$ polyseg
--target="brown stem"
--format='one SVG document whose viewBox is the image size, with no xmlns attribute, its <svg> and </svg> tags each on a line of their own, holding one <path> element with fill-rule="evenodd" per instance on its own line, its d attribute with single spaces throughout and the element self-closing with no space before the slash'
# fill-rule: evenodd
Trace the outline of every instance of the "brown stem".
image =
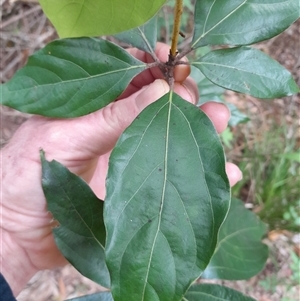
<svg viewBox="0 0 300 301">
<path fill-rule="evenodd" d="M 160 61 L 154 61 L 156 62 L 149 63 L 147 64 L 147 68 L 151 68 L 159 66 L 157 67 L 159 67 L 163 65 Z"/>
<path fill-rule="evenodd" d="M 181 52 L 176 58 L 177 62 L 178 61 L 192 51 L 194 50 L 190 48 L 186 50 Z"/>
<path fill-rule="evenodd" d="M 173 57 L 174 59 L 177 54 L 177 48 L 178 40 L 180 29 L 180 23 L 181 17 L 183 10 L 183 0 L 176 0 L 175 10 L 174 15 L 174 24 L 172 36 L 172 41 L 170 53 Z"/>
<path fill-rule="evenodd" d="M 190 63 L 185 61 L 176 61 L 176 65 L 190 65 Z"/>
</svg>

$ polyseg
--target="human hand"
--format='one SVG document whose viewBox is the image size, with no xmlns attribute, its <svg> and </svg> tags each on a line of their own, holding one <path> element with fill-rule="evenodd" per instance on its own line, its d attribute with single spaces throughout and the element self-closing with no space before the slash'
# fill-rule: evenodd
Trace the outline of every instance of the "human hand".
<svg viewBox="0 0 300 301">
<path fill-rule="evenodd" d="M 170 90 L 158 67 L 144 72 L 134 79 L 130 85 L 117 101 L 100 110 L 89 115 L 74 119 L 53 119 L 37 116 L 31 118 L 21 126 L 9 143 L 2 151 L 2 188 L 2 239 L 3 248 L 2 261 L 2 272 L 11 285 L 15 295 L 38 270 L 53 268 L 64 264 L 65 260 L 55 245 L 51 229 L 52 218 L 48 211 L 41 185 L 41 166 L 39 152 L 41 148 L 45 151 L 48 161 L 54 159 L 66 166 L 72 172 L 80 176 L 89 184 L 99 198 L 104 199 L 105 193 L 105 181 L 108 165 L 108 159 L 111 151 L 122 132 L 145 107 L 159 98 Z M 224 105 L 215 103 L 207 103 L 201 107 L 212 120 L 218 132 L 222 131 L 226 128 L 229 117 L 229 111 Z M 198 99 L 197 87 L 191 78 L 182 79 L 182 75 L 188 66 L 181 65 L 182 72 L 177 73 L 175 92 L 188 101 L 196 103 Z M 228 164 L 227 170 L 231 185 L 240 180 L 241 174 L 237 166 Z M 162 44 L 158 44 L 156 54 L 160 60 L 166 61 L 169 53 L 169 46 Z M 142 61 L 151 62 L 151 56 L 135 49 L 130 49 L 130 53 Z"/>
</svg>

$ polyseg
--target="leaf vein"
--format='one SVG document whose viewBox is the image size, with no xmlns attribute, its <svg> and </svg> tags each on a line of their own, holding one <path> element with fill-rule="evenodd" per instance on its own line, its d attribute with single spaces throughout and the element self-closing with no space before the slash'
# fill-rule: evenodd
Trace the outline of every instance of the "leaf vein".
<svg viewBox="0 0 300 301">
<path fill-rule="evenodd" d="M 164 202 L 166 188 L 167 172 L 168 150 L 169 144 L 168 146 L 169 141 L 170 123 L 171 109 L 173 92 L 171 91 L 170 90 L 169 101 L 165 104 L 169 104 L 167 120 L 166 140 L 165 147 L 165 155 L 164 162 L 165 166 L 164 171 L 164 180 L 162 192 L 161 202 L 157 230 L 154 239 L 153 244 L 150 255 L 147 271 L 145 279 L 145 284 L 146 284 L 148 280 L 150 268 L 153 256 L 154 248 L 158 235 L 160 228 L 162 213 Z M 146 289 L 146 285 L 145 285 L 144 285 L 142 296 L 142 301 L 144 300 L 145 296 Z"/>
<path fill-rule="evenodd" d="M 231 12 L 218 22 L 211 28 L 206 32 L 204 33 L 193 43 L 192 48 L 195 47 L 195 43 L 196 44 L 206 35 L 213 30 L 219 25 L 233 14 L 243 6 L 248 0 L 245 0 L 239 5 Z M 213 4 L 214 6 L 215 2 L 215 0 Z"/>
<path fill-rule="evenodd" d="M 203 165 L 202 158 L 200 152 L 200 151 L 196 138 L 192 129 L 190 123 L 180 108 L 174 104 L 173 104 L 182 115 L 186 122 L 189 128 L 195 144 L 197 149 L 200 165 L 201 165 L 203 174 L 205 175 L 205 170 Z M 205 185 L 207 194 L 209 197 L 209 201 L 211 210 L 212 222 L 213 227 L 212 232 L 215 233 L 215 225 L 214 212 L 212 204 L 212 201 L 209 189 L 206 181 L 205 180 Z M 213 243 L 213 239 L 211 239 L 211 244 Z"/>
</svg>

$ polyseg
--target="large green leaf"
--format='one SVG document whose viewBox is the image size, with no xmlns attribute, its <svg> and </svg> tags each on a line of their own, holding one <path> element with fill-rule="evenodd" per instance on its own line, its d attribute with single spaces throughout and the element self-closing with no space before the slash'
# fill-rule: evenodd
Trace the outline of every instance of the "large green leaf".
<svg viewBox="0 0 300 301">
<path fill-rule="evenodd" d="M 217 85 L 216 85 L 206 78 L 202 72 L 197 68 L 195 66 L 191 66 L 191 72 L 190 76 L 194 79 L 197 84 L 199 90 L 201 95 L 200 97 L 197 105 L 200 105 L 205 103 L 209 101 L 214 101 L 219 102 L 223 101 L 222 97 L 223 93 L 224 95 L 225 89 Z"/>
<path fill-rule="evenodd" d="M 247 45 L 271 38 L 283 31 L 295 21 L 299 18 L 299 0 L 216 0 L 197 0 L 194 17 L 195 29 L 192 44 L 193 48 L 209 45 L 220 45 L 224 44 L 235 45 Z"/>
<path fill-rule="evenodd" d="M 156 45 L 157 39 L 157 15 L 150 20 L 148 22 L 141 26 L 128 31 L 123 32 L 116 35 L 115 36 L 118 40 L 122 41 L 130 45 L 146 52 L 153 53 Z"/>
<path fill-rule="evenodd" d="M 249 118 L 244 114 L 234 105 L 230 103 L 225 102 L 224 96 L 225 89 L 213 83 L 205 77 L 203 73 L 196 67 L 192 66 L 190 75 L 195 81 L 197 85 L 200 92 L 201 96 L 198 101 L 197 106 L 199 106 L 207 102 L 212 101 L 225 103 L 228 108 L 229 108 L 231 115 L 229 122 L 229 125 L 232 126 L 249 121 Z"/>
<path fill-rule="evenodd" d="M 95 0 L 84 0 L 80 1 L 68 0 L 39 0 L 44 11 L 55 27 L 58 33 L 61 38 L 70 37 L 92 36 L 96 36 L 113 34 L 127 30 L 141 25 L 155 15 L 155 14 L 164 3 L 167 0 Z"/>
<path fill-rule="evenodd" d="M 183 300 L 184 301 L 255 301 L 253 298 L 246 296 L 241 293 L 230 288 L 214 284 L 198 284 L 191 286 L 191 287 L 186 295 Z"/>
<path fill-rule="evenodd" d="M 251 95 L 260 98 L 272 98 L 281 97 L 294 94 L 298 92 L 299 88 L 295 82 L 290 72 L 283 67 L 277 62 L 262 52 L 256 49 L 248 47 L 236 47 L 238 48 L 222 49 L 212 51 L 192 63 L 195 66 L 211 81 L 216 84 L 227 89 Z"/>
<path fill-rule="evenodd" d="M 47 201 L 48 208 L 55 220 L 59 221 L 59 226 L 53 229 L 54 238 L 59 249 L 69 262 L 81 273 L 85 276 L 105 287 L 110 287 L 110 276 L 105 261 L 104 245 L 106 236 L 105 227 L 103 221 L 103 202 L 96 197 L 88 185 L 79 177 L 69 171 L 66 167 L 55 161 L 48 162 L 45 158 L 43 152 L 41 152 L 42 168 L 42 185 Z"/>
<path fill-rule="evenodd" d="M 91 113 L 105 106 L 116 99 L 125 89 L 133 77 L 145 69 L 146 65 L 142 62 L 138 61 L 117 45 L 101 39 L 85 38 L 77 39 L 65 39 L 52 42 L 29 58 L 29 60 L 25 67 L 18 71 L 10 81 L 0 87 L 0 91 L 3 104 L 24 112 L 55 117 L 75 117 Z"/>
<path fill-rule="evenodd" d="M 246 209 L 243 203 L 239 200 L 233 198 L 228 215 L 220 230 L 217 248 L 208 266 L 202 276 L 203 278 L 214 279 L 239 280 L 251 278 L 262 270 L 268 257 L 268 247 L 261 242 L 262 236 L 265 235 L 267 228 L 265 224 L 253 213 Z"/>
<path fill-rule="evenodd" d="M 104 213 L 107 232 L 106 251 L 106 258 L 112 281 L 112 292 L 115 300 L 171 301 L 180 300 L 190 285 L 205 269 L 214 251 L 218 232 L 227 212 L 230 198 L 230 191 L 225 169 L 224 153 L 218 136 L 210 120 L 201 110 L 171 92 L 146 108 L 123 134 L 111 154 L 107 182 L 107 194 Z"/>
<path fill-rule="evenodd" d="M 94 294 L 81 297 L 69 299 L 65 301 L 113 301 L 111 293 L 107 292 L 99 292 L 101 293 L 96 293 Z"/>
</svg>

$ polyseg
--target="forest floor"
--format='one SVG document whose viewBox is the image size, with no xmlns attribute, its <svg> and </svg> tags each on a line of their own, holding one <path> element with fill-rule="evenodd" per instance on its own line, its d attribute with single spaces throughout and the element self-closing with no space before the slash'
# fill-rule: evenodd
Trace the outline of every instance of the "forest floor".
<svg viewBox="0 0 300 301">
<path fill-rule="evenodd" d="M 1 56 L 0 63 L 1 81 L 5 82 L 11 78 L 15 72 L 25 64 L 29 55 L 41 48 L 57 37 L 56 32 L 42 12 L 35 0 L 16 1 L 12 0 L 0 0 L 1 28 L 0 36 L 1 46 Z M 223 281 L 216 282 L 236 289 L 261 301 L 295 301 L 300 300 L 300 268 L 299 264 L 300 248 L 300 235 L 284 230 L 272 230 L 263 241 L 269 246 L 270 256 L 264 270 L 258 275 L 248 280 L 235 282 Z M 100 291 L 102 288 L 81 275 L 70 265 L 60 269 L 42 271 L 35 275 L 18 297 L 17 301 L 60 301 L 70 298 Z M 298 21 L 282 34 L 266 42 L 258 44 L 257 47 L 274 58 L 292 72 L 296 80 L 300 85 L 300 22 Z M 299 95 L 282 99 L 272 100 L 272 106 L 268 105 L 257 99 L 248 97 L 249 101 L 240 105 L 239 99 L 240 95 L 231 92 L 226 94 L 226 100 L 236 104 L 243 111 L 251 111 L 254 116 L 258 114 L 261 119 L 265 120 L 270 116 L 275 119 L 281 120 L 281 116 L 285 116 L 287 123 L 299 123 L 300 100 Z M 0 106 L 0 148 L 6 144 L 20 125 L 31 116 L 8 108 Z M 298 130 L 296 143 L 300 143 Z"/>
</svg>

